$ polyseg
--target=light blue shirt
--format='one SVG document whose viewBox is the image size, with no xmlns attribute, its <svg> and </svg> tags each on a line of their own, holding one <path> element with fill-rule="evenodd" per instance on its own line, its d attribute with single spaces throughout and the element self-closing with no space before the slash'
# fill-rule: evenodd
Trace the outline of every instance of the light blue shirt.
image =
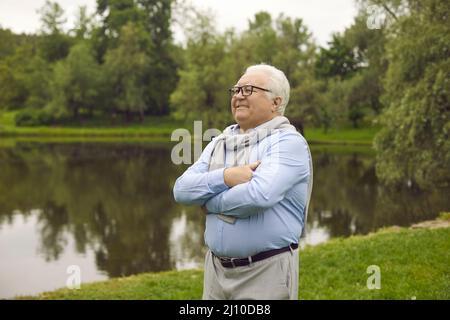
<svg viewBox="0 0 450 320">
<path fill-rule="evenodd" d="M 230 188 L 224 182 L 224 168 L 208 171 L 214 140 L 209 143 L 197 161 L 191 166 L 176 181 L 173 189 L 175 200 L 180 203 L 200 206 L 205 205 L 208 211 L 206 219 L 205 242 L 209 249 L 217 255 L 227 257 L 245 257 L 267 250 L 285 247 L 292 243 L 298 243 L 304 224 L 304 214 L 307 198 L 307 189 L 310 172 L 309 163 L 309 155 L 307 143 L 301 134 L 291 131 L 278 131 L 260 141 L 258 145 L 253 147 L 250 153 L 250 163 L 261 160 L 250 181 Z M 234 224 L 228 223 L 217 217 L 214 213 L 221 213 L 238 217 Z M 236 124 L 232 131 L 237 134 L 240 128 Z M 227 168 L 231 165 L 228 161 L 227 154 L 225 164 Z"/>
</svg>

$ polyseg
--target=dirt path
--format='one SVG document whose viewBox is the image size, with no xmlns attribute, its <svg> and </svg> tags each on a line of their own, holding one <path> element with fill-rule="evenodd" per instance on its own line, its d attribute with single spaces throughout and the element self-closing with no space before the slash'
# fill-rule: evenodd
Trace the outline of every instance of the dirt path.
<svg viewBox="0 0 450 320">
<path fill-rule="evenodd" d="M 425 221 L 415 224 L 413 224 L 410 228 L 414 229 L 421 228 L 427 228 L 432 229 L 441 228 L 445 228 L 450 227 L 450 220 L 438 219 L 434 220 Z"/>
</svg>

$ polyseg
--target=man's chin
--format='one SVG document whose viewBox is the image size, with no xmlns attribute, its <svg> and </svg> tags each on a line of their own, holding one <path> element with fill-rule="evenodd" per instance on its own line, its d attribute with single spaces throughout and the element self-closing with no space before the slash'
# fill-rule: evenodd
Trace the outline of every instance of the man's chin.
<svg viewBox="0 0 450 320">
<path fill-rule="evenodd" d="M 247 117 L 235 116 L 234 117 L 235 121 L 241 128 L 243 124 L 244 126 L 247 119 Z"/>
</svg>

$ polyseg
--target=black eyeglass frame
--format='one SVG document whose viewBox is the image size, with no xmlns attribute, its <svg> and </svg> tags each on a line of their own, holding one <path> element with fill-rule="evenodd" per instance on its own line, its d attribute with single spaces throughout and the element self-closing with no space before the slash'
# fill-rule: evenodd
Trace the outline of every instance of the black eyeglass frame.
<svg viewBox="0 0 450 320">
<path fill-rule="evenodd" d="M 254 91 L 254 89 L 257 89 L 262 90 L 266 92 L 271 92 L 271 90 L 267 89 L 252 85 L 244 85 L 242 86 L 235 86 L 228 89 L 230 90 L 228 90 L 231 96 L 233 96 L 240 93 L 239 92 L 243 93 L 242 94 L 242 96 L 251 96 Z M 245 87 L 250 87 L 250 93 L 248 94 L 244 94 L 244 90 L 242 89 Z M 238 89 L 237 90 L 237 91 L 234 90 Z"/>
</svg>

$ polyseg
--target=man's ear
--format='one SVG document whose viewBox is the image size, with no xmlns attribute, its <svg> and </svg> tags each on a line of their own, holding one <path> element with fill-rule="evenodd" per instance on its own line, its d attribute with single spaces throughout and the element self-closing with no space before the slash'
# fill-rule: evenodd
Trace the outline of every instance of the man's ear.
<svg viewBox="0 0 450 320">
<path fill-rule="evenodd" d="M 277 96 L 277 97 L 273 99 L 273 104 L 274 108 L 273 111 L 276 111 L 281 104 L 282 100 L 283 99 L 279 96 Z"/>
</svg>

